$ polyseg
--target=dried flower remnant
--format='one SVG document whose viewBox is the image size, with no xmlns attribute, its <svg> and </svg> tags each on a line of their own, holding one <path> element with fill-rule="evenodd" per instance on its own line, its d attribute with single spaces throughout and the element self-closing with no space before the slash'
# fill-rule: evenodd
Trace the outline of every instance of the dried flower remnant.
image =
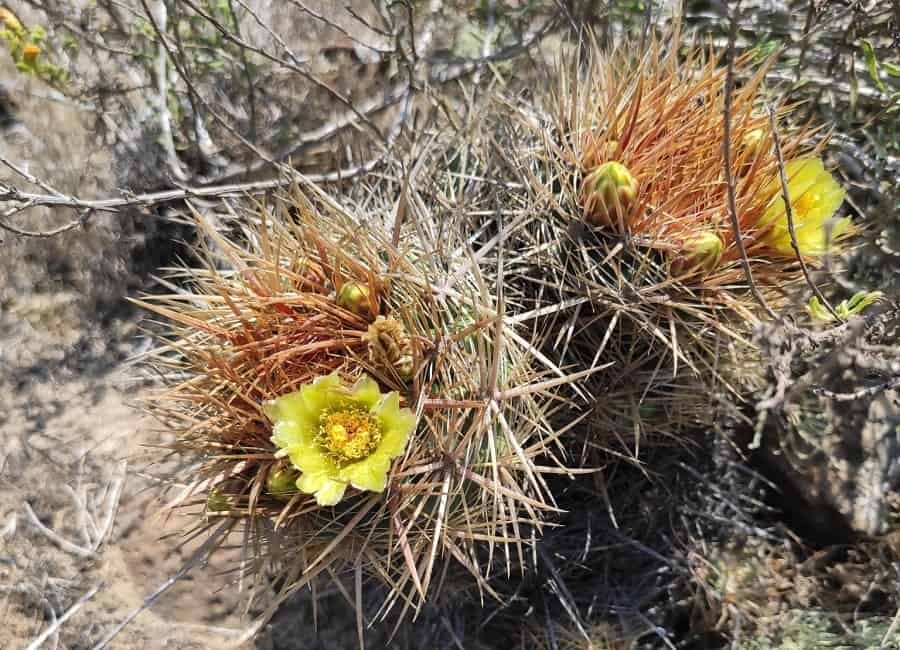
<svg viewBox="0 0 900 650">
<path fill-rule="evenodd" d="M 337 375 L 332 374 L 305 385 L 299 390 L 266 403 L 266 413 L 274 424 L 273 442 L 279 449 L 278 456 L 287 457 L 301 474 L 295 484 L 301 492 L 315 494 L 318 505 L 331 506 L 340 502 L 349 484 L 357 489 L 378 492 L 385 490 L 390 461 L 404 452 L 408 438 L 415 425 L 416 417 L 410 409 L 400 407 L 397 392 L 382 394 L 376 382 L 369 377 L 362 378 L 352 387 L 345 386 Z"/>
<path fill-rule="evenodd" d="M 847 217 L 831 222 L 833 216 L 840 206 L 845 196 L 845 190 L 825 169 L 821 159 L 804 157 L 788 162 L 785 167 L 792 217 L 798 248 L 801 255 L 808 257 L 820 256 L 826 253 L 830 245 L 839 240 L 850 230 L 851 222 Z M 776 177 L 766 185 L 762 192 L 762 197 L 771 197 L 765 211 L 759 221 L 757 226 L 764 229 L 760 241 L 770 249 L 784 256 L 795 256 L 791 239 L 780 179 Z"/>
<path fill-rule="evenodd" d="M 410 340 L 401 323 L 394 318 L 378 316 L 361 339 L 366 342 L 369 360 L 376 368 L 393 370 L 402 379 L 407 381 L 412 378 L 414 371 L 414 362 Z"/>
</svg>

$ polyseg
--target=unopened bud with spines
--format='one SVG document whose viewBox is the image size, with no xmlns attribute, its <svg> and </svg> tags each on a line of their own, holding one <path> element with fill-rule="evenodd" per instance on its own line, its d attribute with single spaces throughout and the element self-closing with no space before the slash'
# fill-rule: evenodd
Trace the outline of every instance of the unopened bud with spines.
<svg viewBox="0 0 900 650">
<path fill-rule="evenodd" d="M 584 178 L 581 190 L 585 219 L 589 224 L 597 226 L 612 226 L 624 221 L 638 195 L 638 183 L 626 166 L 621 163 L 613 161 L 604 163 Z"/>
<path fill-rule="evenodd" d="M 766 134 L 762 128 L 756 128 L 745 133 L 741 139 L 739 144 L 738 155 L 742 162 L 742 166 L 744 171 L 753 164 L 754 160 L 764 153 L 764 149 Z"/>
<path fill-rule="evenodd" d="M 341 307 L 365 319 L 369 320 L 373 317 L 370 301 L 370 292 L 368 286 L 364 284 L 356 282 L 345 282 L 338 293 L 336 302 Z"/>
<path fill-rule="evenodd" d="M 232 510 L 239 506 L 240 498 L 245 486 L 243 481 L 236 479 L 230 479 L 222 482 L 212 488 L 208 494 L 206 506 L 207 512 L 225 513 Z"/>
<path fill-rule="evenodd" d="M 300 475 L 298 471 L 292 467 L 288 466 L 274 467 L 267 475 L 266 484 L 267 493 L 279 500 L 288 501 L 298 492 L 296 482 Z"/>
<path fill-rule="evenodd" d="M 220 488 L 217 487 L 211 490 L 207 498 L 207 502 L 206 507 L 208 512 L 228 512 L 232 507 L 233 499 Z"/>
<path fill-rule="evenodd" d="M 679 256 L 672 263 L 672 272 L 678 274 L 697 271 L 705 273 L 711 272 L 717 268 L 721 260 L 724 249 L 724 243 L 720 235 L 712 231 L 704 231 L 687 237 L 682 243 L 682 247 Z"/>
</svg>

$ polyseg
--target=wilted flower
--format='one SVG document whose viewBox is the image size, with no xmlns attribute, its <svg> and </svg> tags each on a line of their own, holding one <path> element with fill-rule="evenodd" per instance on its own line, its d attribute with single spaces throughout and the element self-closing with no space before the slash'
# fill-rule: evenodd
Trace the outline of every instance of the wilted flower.
<svg viewBox="0 0 900 650">
<path fill-rule="evenodd" d="M 402 324 L 395 319 L 378 316 L 375 321 L 369 325 L 367 332 L 363 335 L 362 340 L 366 342 L 369 359 L 374 366 L 394 370 L 401 379 L 408 380 L 412 378 L 414 367 L 413 353 L 409 338 Z"/>
<path fill-rule="evenodd" d="M 637 196 L 638 183 L 627 167 L 618 162 L 606 162 L 585 177 L 582 183 L 581 193 L 586 220 L 593 225 L 614 225 L 624 218 Z"/>
<path fill-rule="evenodd" d="M 360 490 L 384 491 L 391 459 L 403 453 L 407 440 L 415 425 L 416 417 L 410 409 L 400 407 L 399 393 L 382 394 L 376 382 L 371 377 L 364 377 L 351 387 L 346 387 L 335 373 L 303 386 L 299 390 L 266 403 L 265 412 L 274 424 L 273 443 L 279 448 L 278 457 L 287 456 L 295 468 L 301 472 L 296 484 L 299 491 L 315 494 L 317 502 L 323 506 L 335 505 L 342 499 L 348 484 Z"/>
<path fill-rule="evenodd" d="M 828 223 L 843 201 L 846 192 L 825 169 L 821 159 L 806 157 L 788 162 L 785 166 L 789 196 L 791 203 L 793 224 L 800 254 L 806 256 L 819 256 L 827 251 L 828 243 L 837 239 L 850 228 L 850 218 L 842 218 L 832 224 Z M 757 226 L 770 229 L 762 235 L 761 242 L 777 252 L 787 256 L 794 255 L 780 180 L 777 176 L 763 190 L 763 196 L 772 197 Z"/>
<path fill-rule="evenodd" d="M 343 284 L 337 296 L 337 304 L 343 308 L 357 315 L 367 319 L 372 317 L 368 286 L 355 282 L 347 282 Z"/>
<path fill-rule="evenodd" d="M 683 241 L 680 256 L 672 263 L 672 272 L 679 273 L 695 270 L 701 270 L 705 272 L 710 272 L 716 268 L 721 260 L 724 247 L 723 239 L 717 233 L 710 231 L 704 231 L 695 235 L 689 236 Z"/>
</svg>

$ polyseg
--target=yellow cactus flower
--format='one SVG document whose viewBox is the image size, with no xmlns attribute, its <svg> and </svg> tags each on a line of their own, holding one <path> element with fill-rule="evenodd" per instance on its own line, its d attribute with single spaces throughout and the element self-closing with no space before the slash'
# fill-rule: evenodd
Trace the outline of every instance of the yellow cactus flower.
<svg viewBox="0 0 900 650">
<path fill-rule="evenodd" d="M 0 7 L 0 25 L 4 26 L 17 33 L 24 31 L 24 27 L 13 12 L 4 7 Z"/>
<path fill-rule="evenodd" d="M 317 379 L 296 391 L 265 403 L 265 412 L 274 424 L 272 441 L 279 449 L 277 457 L 288 457 L 295 468 L 301 472 L 296 481 L 297 488 L 304 493 L 314 494 L 319 505 L 332 506 L 341 500 L 349 484 L 358 490 L 384 491 L 391 460 L 404 452 L 408 438 L 416 423 L 416 416 L 409 408 L 400 408 L 399 393 L 382 394 L 376 382 L 367 375 L 351 387 L 346 387 L 335 373 Z"/>
<path fill-rule="evenodd" d="M 831 224 L 828 223 L 840 206 L 845 196 L 845 190 L 825 169 L 821 159 L 805 157 L 788 162 L 785 167 L 794 226 L 799 252 L 805 256 L 820 256 L 826 252 L 829 242 L 834 242 L 850 229 L 850 218 L 842 218 Z M 758 223 L 759 227 L 769 229 L 762 234 L 761 242 L 782 255 L 794 256 L 780 180 L 777 176 L 765 186 L 762 196 L 771 197 L 765 211 Z"/>
</svg>

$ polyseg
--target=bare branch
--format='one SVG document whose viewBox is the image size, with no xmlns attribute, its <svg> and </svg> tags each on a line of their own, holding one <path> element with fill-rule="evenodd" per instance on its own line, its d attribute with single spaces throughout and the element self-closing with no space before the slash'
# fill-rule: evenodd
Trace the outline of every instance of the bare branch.
<svg viewBox="0 0 900 650">
<path fill-rule="evenodd" d="M 758 289 L 753 279 L 750 264 L 745 247 L 736 205 L 735 188 L 732 167 L 731 136 L 731 123 L 734 82 L 734 58 L 737 23 L 736 13 L 739 9 L 740 1 L 734 3 L 729 19 L 729 38 L 727 52 L 727 66 L 724 101 L 723 126 L 723 141 L 724 169 L 727 187 L 728 209 L 736 245 L 739 251 L 744 272 L 752 295 L 772 319 L 778 318 Z"/>
<path fill-rule="evenodd" d="M 87 200 L 65 195 L 45 195 L 22 192 L 15 188 L 0 186 L 0 202 L 13 201 L 22 203 L 8 213 L 0 213 L 0 228 L 21 236 L 42 238 L 54 236 L 83 225 L 88 220 L 85 216 L 57 228 L 46 231 L 28 231 L 13 226 L 5 221 L 11 215 L 37 206 L 52 207 L 85 208 L 86 214 L 96 211 L 107 212 L 117 212 L 123 208 L 135 206 L 146 208 L 161 204 L 180 201 L 191 198 L 224 198 L 264 192 L 287 186 L 296 181 L 307 183 L 335 182 L 349 179 L 370 171 L 382 161 L 383 157 L 379 156 L 361 165 L 326 174 L 306 175 L 292 171 L 281 178 L 248 183 L 216 185 L 205 187 L 186 187 L 179 189 L 114 198 Z"/>
<path fill-rule="evenodd" d="M 95 551 L 84 548 L 67 540 L 40 522 L 40 521 L 29 504 L 25 501 L 24 505 L 25 513 L 30 522 L 37 530 L 62 549 L 79 557 L 84 558 L 91 558 L 95 557 Z"/>
<path fill-rule="evenodd" d="M 790 239 L 792 247 L 800 265 L 804 278 L 815 295 L 833 317 L 840 323 L 844 320 L 839 316 L 811 278 L 807 265 L 798 245 L 793 217 L 793 210 L 790 200 L 784 161 L 781 148 L 780 138 L 777 128 L 774 109 L 771 105 L 767 105 L 773 140 L 774 149 L 778 166 L 779 177 Z"/>
<path fill-rule="evenodd" d="M 98 583 L 87 592 L 61 616 L 57 619 L 35 639 L 27 646 L 26 650 L 37 650 L 49 638 L 56 633 L 61 626 L 84 606 L 89 601 L 90 601 L 103 586 L 103 583 Z"/>
</svg>

